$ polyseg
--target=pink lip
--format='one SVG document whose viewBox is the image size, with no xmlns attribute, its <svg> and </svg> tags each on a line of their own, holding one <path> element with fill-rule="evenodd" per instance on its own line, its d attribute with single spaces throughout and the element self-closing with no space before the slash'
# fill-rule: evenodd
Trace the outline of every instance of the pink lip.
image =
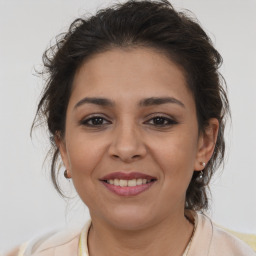
<svg viewBox="0 0 256 256">
<path fill-rule="evenodd" d="M 128 173 L 120 172 L 115 172 L 102 177 L 100 180 L 104 186 L 112 192 L 120 196 L 135 196 L 147 190 L 148 189 L 155 183 L 156 179 L 155 177 L 141 173 L 135 172 Z M 113 180 L 115 179 L 129 180 L 134 179 L 145 179 L 150 180 L 152 181 L 148 183 L 130 187 L 128 186 L 124 187 L 118 186 L 104 182 L 107 180 Z"/>
<path fill-rule="evenodd" d="M 113 172 L 99 179 L 102 181 L 104 180 L 117 179 L 129 180 L 132 179 L 143 179 L 152 180 L 156 180 L 156 177 L 155 177 L 141 173 L 137 172 L 126 173 L 124 172 Z"/>
<path fill-rule="evenodd" d="M 151 187 L 155 182 L 153 181 L 149 183 L 135 186 L 133 187 L 125 187 L 117 186 L 107 183 L 103 181 L 102 180 L 103 185 L 112 192 L 120 196 L 135 196 L 143 192 Z"/>
</svg>

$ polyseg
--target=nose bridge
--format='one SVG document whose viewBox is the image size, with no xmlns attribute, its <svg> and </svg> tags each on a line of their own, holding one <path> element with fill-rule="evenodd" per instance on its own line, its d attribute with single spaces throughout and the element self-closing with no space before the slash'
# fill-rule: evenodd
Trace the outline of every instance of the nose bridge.
<svg viewBox="0 0 256 256">
<path fill-rule="evenodd" d="M 139 127 L 134 121 L 128 120 L 124 120 L 118 123 L 113 131 L 113 135 L 111 145 L 109 150 L 110 154 L 116 158 L 120 158 L 124 161 L 132 161 L 135 159 L 143 157 L 146 153 L 146 148 L 142 139 L 141 133 Z"/>
</svg>

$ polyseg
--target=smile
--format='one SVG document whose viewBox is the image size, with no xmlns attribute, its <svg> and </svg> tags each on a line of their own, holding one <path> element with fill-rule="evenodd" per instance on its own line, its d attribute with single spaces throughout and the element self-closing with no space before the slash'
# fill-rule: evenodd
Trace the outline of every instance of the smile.
<svg viewBox="0 0 256 256">
<path fill-rule="evenodd" d="M 152 181 L 153 180 L 141 179 L 133 179 L 129 180 L 117 179 L 112 179 L 104 181 L 107 182 L 109 184 L 122 187 L 132 187 L 144 184 L 146 184 Z"/>
<path fill-rule="evenodd" d="M 116 194 L 120 196 L 134 196 L 139 194 L 145 191 L 151 187 L 155 182 L 157 179 L 154 177 L 140 173 L 134 173 L 136 172 L 131 173 L 115 172 L 103 177 L 100 180 L 107 189 Z"/>
</svg>

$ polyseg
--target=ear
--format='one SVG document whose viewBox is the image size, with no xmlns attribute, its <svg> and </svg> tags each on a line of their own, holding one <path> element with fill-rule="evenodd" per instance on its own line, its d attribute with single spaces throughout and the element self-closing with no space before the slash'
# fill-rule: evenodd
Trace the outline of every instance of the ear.
<svg viewBox="0 0 256 256">
<path fill-rule="evenodd" d="M 194 169 L 196 171 L 200 171 L 204 169 L 209 160 L 210 160 L 215 148 L 215 144 L 216 144 L 219 127 L 219 123 L 217 119 L 215 118 L 211 118 L 208 122 L 208 126 L 204 129 L 199 136 L 198 143 L 197 155 L 195 160 Z M 203 162 L 204 163 L 206 164 L 204 166 Z"/>
<path fill-rule="evenodd" d="M 58 133 L 57 132 L 54 138 L 56 144 L 58 148 L 61 155 L 62 160 L 65 167 L 69 172 L 70 174 L 70 164 L 68 156 L 68 152 L 67 151 L 65 139 Z"/>
</svg>

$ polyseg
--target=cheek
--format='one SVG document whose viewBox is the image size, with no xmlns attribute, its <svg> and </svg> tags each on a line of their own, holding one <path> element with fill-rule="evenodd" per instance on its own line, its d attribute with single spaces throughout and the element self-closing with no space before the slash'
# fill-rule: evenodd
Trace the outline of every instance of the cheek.
<svg viewBox="0 0 256 256">
<path fill-rule="evenodd" d="M 160 140 L 154 144 L 154 148 L 152 151 L 156 160 L 160 166 L 166 179 L 184 180 L 186 176 L 190 180 L 192 174 L 194 170 L 193 170 L 197 152 L 197 136 L 188 132 L 186 133 L 182 133 L 177 136 L 177 134 L 174 136 L 166 136 L 165 140 Z"/>
<path fill-rule="evenodd" d="M 99 164 L 103 156 L 105 151 L 105 145 L 100 141 L 96 139 L 90 138 L 86 136 L 82 136 L 77 133 L 74 137 L 73 135 L 68 144 L 68 152 L 70 167 L 72 175 L 73 180 L 78 180 L 80 184 L 81 182 L 88 181 L 85 179 L 81 177 L 97 175 L 94 171 L 97 169 L 98 162 Z"/>
<path fill-rule="evenodd" d="M 83 138 L 77 134 L 79 136 L 73 136 L 72 139 L 68 145 L 68 154 L 72 179 L 75 188 L 78 194 L 84 203 L 91 208 L 95 207 L 94 206 L 94 199 L 97 198 L 97 192 L 94 188 L 98 186 L 97 182 L 100 175 L 97 172 L 98 166 L 104 154 L 104 146 L 98 140 L 97 143 L 88 139 L 89 138 Z"/>
<path fill-rule="evenodd" d="M 163 200 L 168 202 L 167 210 L 169 209 L 168 207 L 183 204 L 185 199 L 186 193 L 188 187 L 192 177 L 195 158 L 195 151 L 191 144 L 186 141 L 188 143 L 177 142 L 173 141 L 165 141 L 170 143 L 160 150 L 156 151 L 155 158 L 161 169 L 162 180 L 161 187 L 161 196 Z"/>
</svg>

